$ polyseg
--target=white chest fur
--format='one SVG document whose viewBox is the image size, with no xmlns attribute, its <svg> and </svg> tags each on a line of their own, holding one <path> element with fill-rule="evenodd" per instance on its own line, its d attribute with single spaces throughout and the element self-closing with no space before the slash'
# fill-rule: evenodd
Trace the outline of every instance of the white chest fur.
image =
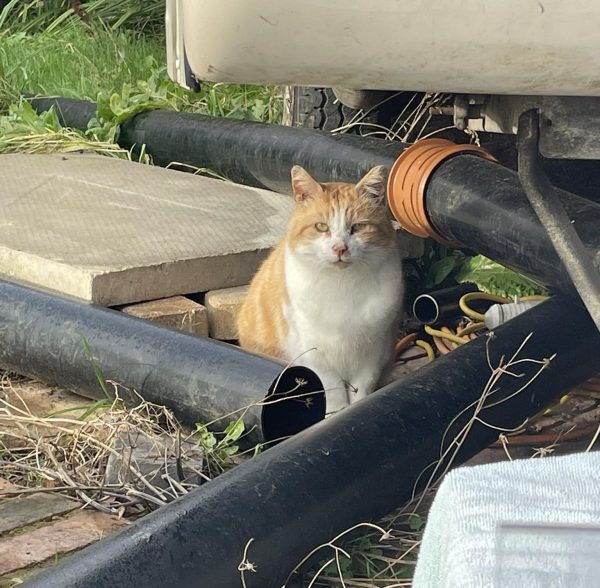
<svg viewBox="0 0 600 588">
<path fill-rule="evenodd" d="M 314 264 L 287 248 L 285 260 L 286 283 L 289 301 L 284 310 L 289 329 L 286 350 L 289 359 L 313 368 L 320 377 L 326 389 L 344 389 L 343 397 L 334 399 L 328 392 L 328 406 L 343 404 L 361 398 L 372 392 L 390 358 L 403 296 L 403 278 L 399 253 L 395 249 L 386 250 L 366 263 L 355 263 L 342 268 L 329 264 Z M 345 387 L 350 390 L 344 403 Z"/>
</svg>

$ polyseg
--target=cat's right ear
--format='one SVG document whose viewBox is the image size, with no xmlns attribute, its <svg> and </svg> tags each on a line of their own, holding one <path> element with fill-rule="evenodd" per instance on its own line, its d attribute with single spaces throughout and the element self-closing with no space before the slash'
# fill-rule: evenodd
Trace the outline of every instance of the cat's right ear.
<svg viewBox="0 0 600 588">
<path fill-rule="evenodd" d="M 313 198 L 322 192 L 322 188 L 320 184 L 310 176 L 307 171 L 300 166 L 296 165 L 292 167 L 291 176 L 294 198 L 296 202 L 304 202 Z"/>
</svg>

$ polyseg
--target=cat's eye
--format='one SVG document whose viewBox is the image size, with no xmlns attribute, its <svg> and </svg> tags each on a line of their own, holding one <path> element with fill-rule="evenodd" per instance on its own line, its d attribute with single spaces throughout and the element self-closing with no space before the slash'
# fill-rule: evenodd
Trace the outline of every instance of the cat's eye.
<svg viewBox="0 0 600 588">
<path fill-rule="evenodd" d="M 367 227 L 367 223 L 356 223 L 351 226 L 351 234 L 353 234 L 362 230 Z"/>
<path fill-rule="evenodd" d="M 322 222 L 319 222 L 315 224 L 315 229 L 319 232 L 326 232 L 330 229 L 329 228 L 327 224 Z"/>
</svg>

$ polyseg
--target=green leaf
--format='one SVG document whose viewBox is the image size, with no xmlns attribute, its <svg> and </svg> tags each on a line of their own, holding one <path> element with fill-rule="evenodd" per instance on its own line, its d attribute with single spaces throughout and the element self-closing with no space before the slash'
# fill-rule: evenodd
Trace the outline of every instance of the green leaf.
<svg viewBox="0 0 600 588">
<path fill-rule="evenodd" d="M 237 441 L 241 437 L 244 432 L 245 428 L 244 422 L 240 419 L 229 423 L 225 430 L 225 435 L 224 442 Z"/>
<path fill-rule="evenodd" d="M 98 95 L 96 105 L 97 103 L 97 115 L 98 119 L 111 119 L 113 115 L 113 112 L 111 108 L 111 101 L 112 97 L 105 92 L 99 92 Z"/>
<path fill-rule="evenodd" d="M 356 544 L 356 549 L 363 551 L 371 550 L 373 548 L 373 544 L 370 538 L 366 536 L 365 537 L 361 537 Z"/>
<path fill-rule="evenodd" d="M 420 516 L 415 514 L 411 514 L 409 518 L 409 525 L 411 530 L 414 531 L 419 531 L 424 527 L 425 523 L 424 519 Z"/>
<path fill-rule="evenodd" d="M 432 264 L 433 265 L 429 268 L 426 287 L 434 287 L 440 284 L 448 277 L 455 267 L 456 263 L 456 259 L 452 256 L 448 256 L 441 259 Z"/>
<path fill-rule="evenodd" d="M 111 398 L 104 376 L 93 354 L 93 351 L 90 343 L 87 338 L 83 335 L 83 342 L 86 352 L 91 363 L 94 373 L 99 384 L 107 399 Z"/>
<path fill-rule="evenodd" d="M 78 406 L 59 410 L 47 414 L 45 418 L 52 418 L 66 413 L 83 411 L 81 415 L 77 417 L 77 420 L 83 421 L 100 409 L 110 408 L 113 404 L 111 400 L 106 399 L 104 400 L 99 400 L 89 405 Z"/>
<path fill-rule="evenodd" d="M 480 255 L 467 259 L 456 276 L 456 280 L 461 283 L 468 282 L 475 283 L 480 290 L 508 298 L 542 294 L 546 294 L 544 289 L 539 285 L 519 274 L 483 256 Z"/>
<path fill-rule="evenodd" d="M 239 450 L 239 446 L 237 445 L 230 445 L 225 447 L 224 447 L 220 450 L 221 454 L 222 452 L 223 458 L 230 457 L 236 454 Z"/>
<path fill-rule="evenodd" d="M 198 433 L 198 444 L 205 449 L 209 451 L 217 445 L 217 440 L 214 434 L 210 432 L 204 424 L 196 423 L 196 429 Z"/>
<path fill-rule="evenodd" d="M 342 574 L 342 578 L 349 579 L 353 577 L 353 573 L 351 569 L 352 563 L 352 559 L 347 557 L 342 553 L 340 551 L 339 558 L 339 569 Z M 337 562 L 334 561 L 326 567 L 323 571 L 325 575 L 329 576 L 333 576 L 337 577 L 339 575 Z"/>
</svg>

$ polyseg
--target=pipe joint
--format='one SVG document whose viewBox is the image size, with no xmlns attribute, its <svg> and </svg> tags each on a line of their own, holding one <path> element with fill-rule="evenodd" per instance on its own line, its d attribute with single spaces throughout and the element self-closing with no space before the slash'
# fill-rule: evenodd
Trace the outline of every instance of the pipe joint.
<svg viewBox="0 0 600 588">
<path fill-rule="evenodd" d="M 441 163 L 452 157 L 462 154 L 475 155 L 491 161 L 497 161 L 494 157 L 484 149 L 476 145 L 464 144 L 455 144 L 447 139 L 423 139 L 404 150 L 394 163 L 390 171 L 387 190 L 389 207 L 395 218 L 405 230 L 418 237 L 430 237 L 446 245 L 453 247 L 458 247 L 438 231 L 429 220 L 426 210 L 425 197 L 428 182 L 431 176 Z"/>
</svg>

